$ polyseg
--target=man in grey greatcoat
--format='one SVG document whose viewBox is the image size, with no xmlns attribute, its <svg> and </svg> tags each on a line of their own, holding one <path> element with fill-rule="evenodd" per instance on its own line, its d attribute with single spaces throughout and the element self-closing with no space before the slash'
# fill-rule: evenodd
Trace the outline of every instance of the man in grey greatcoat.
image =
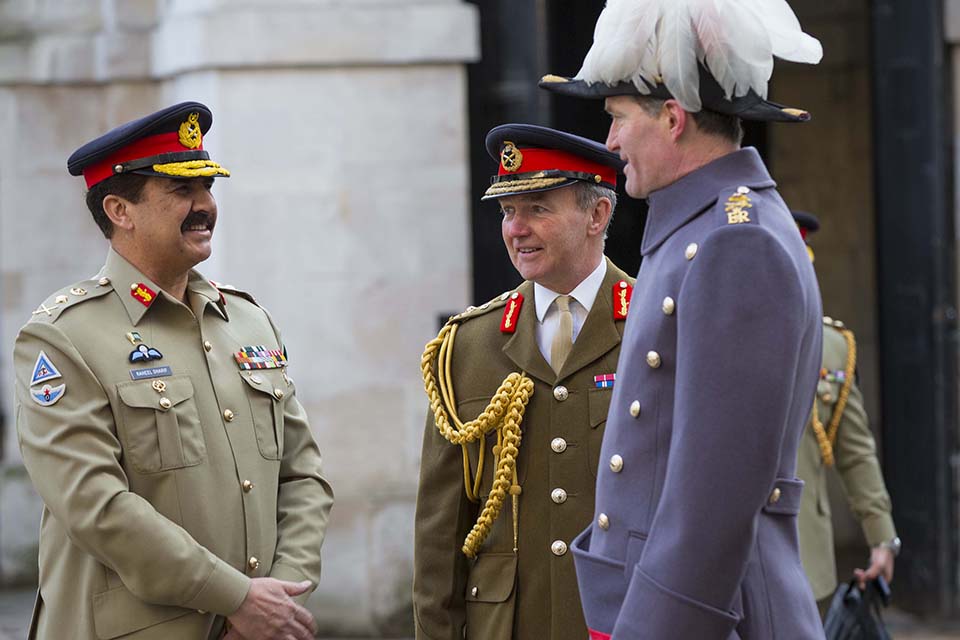
<svg viewBox="0 0 960 640">
<path fill-rule="evenodd" d="M 712 17 L 675 21 L 673 4 L 659 18 L 654 11 L 623 13 L 633 2 L 609 3 L 598 24 L 595 43 L 577 79 L 546 76 L 540 86 L 564 95 L 602 98 L 612 120 L 606 146 L 625 160 L 626 190 L 630 196 L 649 199 L 649 214 L 641 246 L 643 260 L 631 303 L 601 455 L 593 523 L 572 542 L 585 617 L 593 640 L 823 638 L 817 610 L 798 555 L 797 520 L 803 483 L 795 477 L 798 444 L 813 402 L 821 351 L 821 304 L 815 274 L 792 219 L 757 151 L 741 147 L 741 120 L 803 122 L 809 114 L 765 101 L 766 79 L 736 78 L 710 72 L 709 64 L 719 65 L 703 32 L 693 33 L 690 41 L 700 43 L 674 68 L 676 53 L 658 50 L 676 34 L 663 31 L 663 25 L 703 27 Z M 644 19 L 657 37 L 616 57 L 617 37 L 644 32 Z M 798 23 L 795 61 L 818 61 L 820 44 L 799 31 Z M 750 33 L 725 33 L 723 23 L 708 34 L 735 47 Z M 693 0 L 682 8 L 693 11 L 705 3 Z M 790 9 L 780 0 L 768 0 L 767 6 Z"/>
</svg>

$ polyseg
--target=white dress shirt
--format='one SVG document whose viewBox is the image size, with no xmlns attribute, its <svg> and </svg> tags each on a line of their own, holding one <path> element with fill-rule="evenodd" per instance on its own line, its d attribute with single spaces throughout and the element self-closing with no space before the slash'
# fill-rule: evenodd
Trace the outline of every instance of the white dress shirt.
<svg viewBox="0 0 960 640">
<path fill-rule="evenodd" d="M 554 302 L 557 297 L 562 295 L 534 282 L 534 297 L 536 314 L 538 321 L 536 332 L 537 344 L 546 361 L 552 365 L 550 356 L 553 337 L 559 327 L 559 313 Z M 568 294 L 571 298 L 570 309 L 573 320 L 573 341 L 575 342 L 589 312 L 593 305 L 607 270 L 606 260 L 601 256 L 600 265 Z"/>
</svg>

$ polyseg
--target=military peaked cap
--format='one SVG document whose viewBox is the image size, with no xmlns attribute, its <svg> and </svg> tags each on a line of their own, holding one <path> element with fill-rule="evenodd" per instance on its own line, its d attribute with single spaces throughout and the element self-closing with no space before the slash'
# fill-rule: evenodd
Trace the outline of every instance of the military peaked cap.
<svg viewBox="0 0 960 640">
<path fill-rule="evenodd" d="M 212 126 L 212 112 L 200 102 L 183 102 L 117 127 L 77 149 L 69 158 L 67 164 L 70 175 L 83 175 L 89 188 L 114 175 L 129 173 L 174 178 L 211 177 L 228 177 L 231 173 L 215 162 L 211 161 L 208 152 L 203 149 L 203 137 Z"/>
<path fill-rule="evenodd" d="M 604 145 L 586 138 L 541 126 L 525 124 L 506 124 L 495 127 L 486 135 L 486 147 L 488 154 L 499 163 L 498 174 L 491 179 L 491 184 L 481 200 L 556 189 L 580 181 L 615 189 L 618 173 L 622 171 L 624 164 L 617 155 L 607 150 Z"/>
</svg>

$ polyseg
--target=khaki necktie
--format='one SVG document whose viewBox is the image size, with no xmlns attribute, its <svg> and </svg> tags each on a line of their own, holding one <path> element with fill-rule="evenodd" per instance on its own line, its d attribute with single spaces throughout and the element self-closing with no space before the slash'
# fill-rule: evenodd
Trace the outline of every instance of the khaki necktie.
<svg viewBox="0 0 960 640">
<path fill-rule="evenodd" d="M 560 371 L 573 346 L 573 319 L 570 310 L 570 296 L 562 295 L 557 297 L 555 301 L 559 314 L 559 324 L 551 345 L 551 365 L 556 373 Z"/>
</svg>

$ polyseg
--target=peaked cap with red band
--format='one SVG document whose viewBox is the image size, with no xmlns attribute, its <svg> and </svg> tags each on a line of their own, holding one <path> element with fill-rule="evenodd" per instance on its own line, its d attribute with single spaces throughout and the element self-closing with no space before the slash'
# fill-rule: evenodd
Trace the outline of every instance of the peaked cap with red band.
<svg viewBox="0 0 960 640">
<path fill-rule="evenodd" d="M 624 164 L 617 155 L 610 152 L 601 144 L 583 137 L 544 127 L 526 124 L 506 124 L 495 127 L 486 136 L 486 148 L 490 156 L 499 162 L 498 174 L 492 178 L 490 186 L 481 199 L 486 200 L 514 195 L 545 191 L 567 186 L 580 181 L 615 189 L 618 173 L 622 171 Z"/>
<path fill-rule="evenodd" d="M 203 149 L 203 137 L 212 126 L 212 114 L 206 106 L 197 102 L 183 102 L 117 127 L 77 149 L 68 159 L 67 165 L 70 175 L 85 177 L 88 189 L 112 176 L 124 173 L 132 173 L 170 178 L 229 177 L 229 171 L 210 159 L 208 152 Z"/>
</svg>

